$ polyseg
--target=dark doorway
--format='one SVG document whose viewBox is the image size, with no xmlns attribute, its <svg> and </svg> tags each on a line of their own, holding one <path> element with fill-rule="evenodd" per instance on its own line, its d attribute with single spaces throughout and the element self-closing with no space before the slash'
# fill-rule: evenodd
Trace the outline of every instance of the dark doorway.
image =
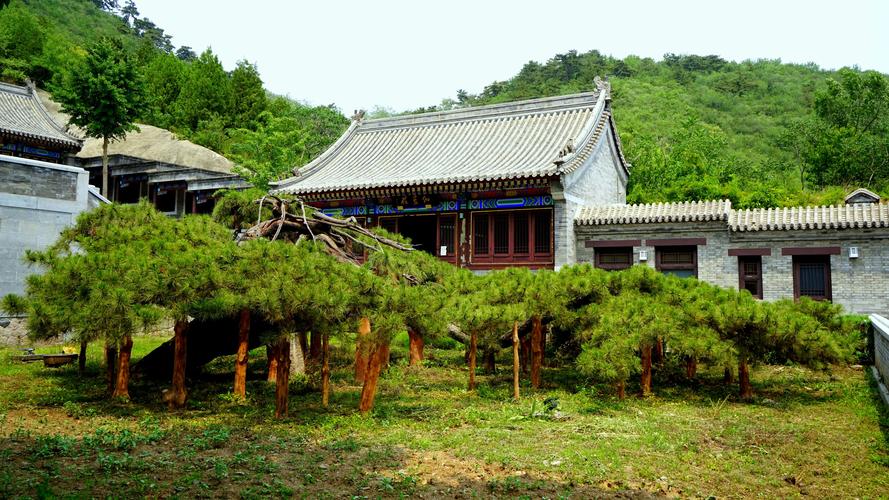
<svg viewBox="0 0 889 500">
<path fill-rule="evenodd" d="M 398 219 L 398 233 L 410 239 L 414 247 L 424 251 L 433 255 L 437 255 L 436 248 L 436 235 L 437 227 L 435 215 L 425 215 L 423 216 L 404 216 Z"/>
</svg>

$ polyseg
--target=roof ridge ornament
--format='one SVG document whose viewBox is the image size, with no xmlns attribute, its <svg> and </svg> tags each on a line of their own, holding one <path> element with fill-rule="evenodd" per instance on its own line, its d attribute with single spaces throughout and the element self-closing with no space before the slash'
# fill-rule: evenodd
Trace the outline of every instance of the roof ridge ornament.
<svg viewBox="0 0 889 500">
<path fill-rule="evenodd" d="M 361 110 L 354 110 L 353 116 L 351 118 L 352 121 L 359 122 L 359 123 L 363 121 L 367 112 L 363 109 L 359 109 Z"/>
</svg>

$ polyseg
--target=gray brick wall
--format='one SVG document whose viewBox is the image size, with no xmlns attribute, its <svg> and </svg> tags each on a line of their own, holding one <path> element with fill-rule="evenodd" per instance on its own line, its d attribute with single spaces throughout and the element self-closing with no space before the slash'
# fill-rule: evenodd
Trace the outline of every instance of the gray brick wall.
<svg viewBox="0 0 889 500">
<path fill-rule="evenodd" d="M 554 215 L 555 221 L 555 268 L 578 261 L 575 251 L 574 216 L 580 206 L 625 203 L 627 178 L 614 147 L 610 129 L 600 139 L 596 149 L 582 166 L 553 183 L 552 189 L 555 205 Z"/>
<path fill-rule="evenodd" d="M 30 165 L 25 166 L 11 160 L 0 159 L 0 190 L 6 193 L 72 201 L 76 200 L 77 190 L 77 173 L 67 170 L 62 170 L 55 168 L 47 168 Z"/>
<path fill-rule="evenodd" d="M 575 228 L 576 262 L 594 262 L 594 248 L 587 247 L 586 241 L 620 240 L 637 239 L 642 240 L 642 245 L 634 248 L 634 262 L 639 264 L 639 250 L 648 250 L 648 265 L 655 267 L 655 248 L 646 243 L 650 239 L 683 238 L 706 238 L 706 245 L 698 246 L 698 278 L 714 284 L 736 289 L 738 285 L 738 257 L 728 256 L 728 250 L 735 248 L 770 248 L 771 255 L 762 257 L 763 289 L 764 299 L 793 298 L 793 256 L 782 256 L 782 247 L 841 247 L 841 255 L 830 255 L 832 295 L 834 302 L 842 305 L 847 311 L 862 314 L 876 313 L 886 315 L 889 308 L 889 229 L 766 231 L 746 233 L 731 233 L 723 222 L 702 223 L 648 224 L 601 226 L 579 226 Z M 858 247 L 859 257 L 855 259 L 849 257 L 849 247 Z"/>
<path fill-rule="evenodd" d="M 10 293 L 23 293 L 26 276 L 36 271 L 21 260 L 27 249 L 42 249 L 54 242 L 62 229 L 73 223 L 77 215 L 88 208 L 88 173 L 83 169 L 31 160 L 3 156 L 0 160 L 0 175 L 6 176 L 0 179 L 0 296 Z M 15 178 L 16 182 L 5 182 Z"/>
</svg>

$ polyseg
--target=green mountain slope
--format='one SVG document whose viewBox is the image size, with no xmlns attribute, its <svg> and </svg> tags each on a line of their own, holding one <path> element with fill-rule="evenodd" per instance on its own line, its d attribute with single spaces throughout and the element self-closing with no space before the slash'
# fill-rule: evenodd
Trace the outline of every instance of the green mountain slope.
<svg viewBox="0 0 889 500">
<path fill-rule="evenodd" d="M 844 191 L 860 185 L 888 193 L 889 179 L 886 154 L 877 159 L 882 162 L 881 174 L 871 177 L 840 186 L 812 182 L 798 173 L 802 163 L 794 130 L 812 120 L 816 96 L 837 73 L 823 70 L 814 65 L 787 64 L 772 60 L 729 62 L 715 56 L 680 56 L 669 54 L 659 61 L 631 56 L 619 60 L 593 51 L 581 54 L 572 51 L 557 55 L 545 63 L 529 62 L 511 79 L 492 83 L 475 95 L 459 90 L 456 100 L 445 99 L 440 106 L 418 110 L 487 104 L 585 91 L 595 87 L 593 78 L 606 74 L 613 87 L 613 109 L 628 159 L 634 164 L 629 197 L 632 202 L 674 201 L 684 199 L 729 198 L 739 206 L 767 206 L 841 202 Z M 885 113 L 880 119 L 887 123 Z"/>
<path fill-rule="evenodd" d="M 242 175 L 257 186 L 265 187 L 269 181 L 288 176 L 292 167 L 306 163 L 319 154 L 345 130 L 348 121 L 334 106 L 308 106 L 283 97 L 271 95 L 265 90 L 256 65 L 241 60 L 233 70 L 227 70 L 209 49 L 198 55 L 188 47 L 174 48 L 171 36 L 148 19 L 141 17 L 134 3 L 109 0 L 12 0 L 0 13 L 0 79 L 17 83 L 29 78 L 52 92 L 67 85 L 71 71 L 79 71 L 88 46 L 104 37 L 118 38 L 143 77 L 148 105 L 141 122 L 170 130 L 182 137 L 228 156 L 238 164 Z"/>
</svg>

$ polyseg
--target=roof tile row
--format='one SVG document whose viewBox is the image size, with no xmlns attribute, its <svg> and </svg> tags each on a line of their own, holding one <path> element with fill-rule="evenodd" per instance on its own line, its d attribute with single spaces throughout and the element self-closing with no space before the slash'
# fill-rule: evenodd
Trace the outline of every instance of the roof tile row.
<svg viewBox="0 0 889 500">
<path fill-rule="evenodd" d="M 835 206 L 772 208 L 733 210 L 729 200 L 628 205 L 614 205 L 582 207 L 575 216 L 575 225 L 654 224 L 652 223 L 719 221 L 726 223 L 731 231 L 754 231 L 820 229 L 876 228 L 889 227 L 889 204 L 872 203 Z"/>
</svg>

